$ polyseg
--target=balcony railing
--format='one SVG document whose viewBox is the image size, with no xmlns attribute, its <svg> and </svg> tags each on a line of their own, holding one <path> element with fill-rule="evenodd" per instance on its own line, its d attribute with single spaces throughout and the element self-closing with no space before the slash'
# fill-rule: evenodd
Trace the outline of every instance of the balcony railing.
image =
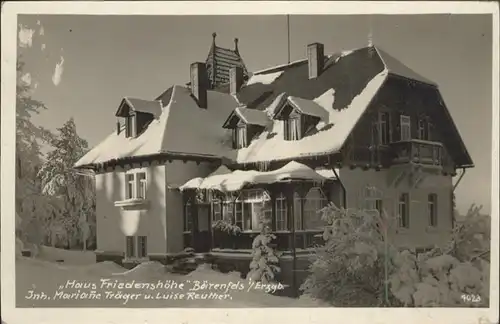
<svg viewBox="0 0 500 324">
<path fill-rule="evenodd" d="M 393 164 L 402 164 L 411 162 L 419 164 L 428 165 L 442 166 L 442 154 L 443 148 L 442 144 L 437 142 L 425 141 L 413 139 L 414 140 L 395 142 L 391 144 L 392 150 L 394 154 L 394 157 L 392 161 Z"/>
</svg>

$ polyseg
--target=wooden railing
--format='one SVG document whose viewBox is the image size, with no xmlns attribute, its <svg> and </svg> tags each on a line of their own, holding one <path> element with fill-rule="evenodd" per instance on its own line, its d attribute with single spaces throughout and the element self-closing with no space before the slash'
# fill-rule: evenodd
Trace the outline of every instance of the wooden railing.
<svg viewBox="0 0 500 324">
<path fill-rule="evenodd" d="M 442 152 L 443 148 L 441 143 L 435 142 L 416 140 L 396 142 L 391 144 L 391 146 L 394 156 L 391 164 L 400 164 L 412 162 L 420 164 L 429 165 L 442 166 Z"/>
</svg>

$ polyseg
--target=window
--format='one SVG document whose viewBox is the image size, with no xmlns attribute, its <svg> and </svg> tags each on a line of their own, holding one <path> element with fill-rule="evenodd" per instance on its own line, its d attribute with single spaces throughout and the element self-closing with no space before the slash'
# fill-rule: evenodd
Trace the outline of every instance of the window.
<svg viewBox="0 0 500 324">
<path fill-rule="evenodd" d="M 429 225 L 433 227 L 436 227 L 437 225 L 437 195 L 435 194 L 429 194 L 428 197 L 429 220 Z"/>
<path fill-rule="evenodd" d="M 140 258 L 145 258 L 147 255 L 147 237 L 145 236 L 138 236 L 138 252 L 137 257 Z"/>
<path fill-rule="evenodd" d="M 385 112 L 381 112 L 379 118 L 379 134 L 380 144 L 385 145 L 389 144 L 390 140 L 390 126 L 389 113 Z"/>
<path fill-rule="evenodd" d="M 221 201 L 217 199 L 218 200 L 214 200 L 212 206 L 212 222 L 214 223 L 217 221 L 222 219 L 222 214 Z"/>
<path fill-rule="evenodd" d="M 294 199 L 294 210 L 295 230 L 303 230 L 302 208 L 302 200 L 303 200 L 297 192 L 296 193 L 295 191 L 293 201 Z"/>
<path fill-rule="evenodd" d="M 192 231 L 193 226 L 192 221 L 193 223 L 192 206 L 192 205 L 190 201 L 186 202 L 184 210 L 184 232 L 188 232 Z"/>
<path fill-rule="evenodd" d="M 380 215 L 382 212 L 382 207 L 383 195 L 382 191 L 377 188 L 373 186 L 367 186 L 364 190 L 363 196 L 364 200 L 364 207 L 366 210 L 373 211 L 378 211 Z"/>
<path fill-rule="evenodd" d="M 247 147 L 247 131 L 246 126 L 239 126 L 233 130 L 233 147 L 236 149 Z"/>
<path fill-rule="evenodd" d="M 136 117 L 135 115 L 132 115 L 125 117 L 126 138 L 130 137 L 134 137 L 136 134 Z"/>
<path fill-rule="evenodd" d="M 132 259 L 136 258 L 140 259 L 148 257 L 147 256 L 147 237 L 145 236 L 127 236 L 126 239 L 126 249 L 125 254 L 127 259 Z"/>
<path fill-rule="evenodd" d="M 283 193 L 280 193 L 278 197 L 277 197 L 275 201 L 276 208 L 276 218 L 275 216 L 276 231 L 284 231 L 288 230 L 287 223 L 287 205 L 286 198 Z"/>
<path fill-rule="evenodd" d="M 243 205 L 240 203 L 236 202 L 235 205 L 235 225 L 242 229 L 243 229 Z"/>
<path fill-rule="evenodd" d="M 232 201 L 225 201 L 223 204 L 223 219 L 228 222 L 232 224 L 233 224 L 235 220 L 234 221 L 233 205 Z"/>
<path fill-rule="evenodd" d="M 402 115 L 400 116 L 401 132 L 401 141 L 407 141 L 411 140 L 411 120 L 409 116 Z"/>
<path fill-rule="evenodd" d="M 269 225 L 271 223 L 272 215 L 271 197 L 269 195 L 264 189 L 250 189 L 248 190 L 243 190 L 234 202 L 228 198 L 224 202 L 222 206 L 222 215 L 225 220 L 241 228 L 242 231 L 260 231 L 262 222 Z"/>
<path fill-rule="evenodd" d="M 327 199 L 322 190 L 316 187 L 317 188 L 311 188 L 305 197 L 303 213 L 304 223 L 304 229 L 321 229 L 325 225 L 323 220 L 321 218 L 322 215 L 319 211 L 324 208 L 327 204 Z"/>
<path fill-rule="evenodd" d="M 418 138 L 422 140 L 430 140 L 430 126 L 428 121 L 427 118 L 423 117 L 419 119 L 418 126 Z"/>
<path fill-rule="evenodd" d="M 135 172 L 133 173 L 125 173 L 126 183 L 126 199 L 136 199 L 134 198 L 142 199 L 146 199 L 147 184 L 146 177 L 146 172 Z"/>
<path fill-rule="evenodd" d="M 129 258 L 133 258 L 135 255 L 135 237 L 133 236 L 127 236 L 126 239 L 126 257 Z"/>
<path fill-rule="evenodd" d="M 301 129 L 300 117 L 294 117 L 289 119 L 284 122 L 284 128 L 285 140 L 289 140 L 291 141 L 296 140 L 300 140 L 302 136 Z"/>
<path fill-rule="evenodd" d="M 134 190 L 135 185 L 134 184 L 134 174 L 126 174 L 126 199 L 132 199 L 134 196 L 135 195 Z"/>
<path fill-rule="evenodd" d="M 409 228 L 409 195 L 406 193 L 400 195 L 399 202 L 399 209 L 398 207 L 399 213 L 399 226 L 403 228 Z"/>
<path fill-rule="evenodd" d="M 145 199 L 146 197 L 146 174 L 143 172 L 136 174 L 138 181 L 139 189 L 138 187 L 137 194 L 137 198 L 140 198 Z"/>
</svg>

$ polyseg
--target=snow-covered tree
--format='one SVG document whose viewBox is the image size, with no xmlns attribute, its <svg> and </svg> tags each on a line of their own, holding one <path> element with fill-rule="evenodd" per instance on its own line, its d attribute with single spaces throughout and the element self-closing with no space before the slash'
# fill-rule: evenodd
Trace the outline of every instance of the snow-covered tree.
<svg viewBox="0 0 500 324">
<path fill-rule="evenodd" d="M 37 178 L 37 171 L 42 162 L 41 144 L 50 140 L 51 136 L 50 132 L 42 127 L 35 125 L 30 118 L 46 108 L 43 103 L 32 98 L 33 90 L 32 85 L 22 80 L 24 64 L 18 58 L 17 67 L 16 104 L 16 194 L 15 202 L 16 209 L 19 219 L 16 225 L 16 232 L 25 243 L 35 244 L 40 244 L 44 233 L 41 225 L 49 215 L 45 212 L 52 209 L 49 199 L 41 194 L 40 183 Z"/>
<path fill-rule="evenodd" d="M 265 284 L 276 282 L 276 275 L 280 273 L 279 261 L 277 253 L 269 244 L 277 237 L 272 234 L 268 224 L 263 224 L 260 235 L 256 236 L 252 244 L 252 260 L 250 264 L 250 270 L 246 277 L 249 280 L 261 282 Z"/>
<path fill-rule="evenodd" d="M 490 241 L 490 217 L 478 214 L 481 208 L 472 205 L 465 217 L 456 223 L 451 240 L 444 248 L 436 248 L 426 253 L 417 254 L 412 251 L 402 251 L 395 257 L 395 270 L 390 279 L 392 294 L 405 305 L 412 306 L 427 307 L 438 306 L 442 307 L 461 306 L 487 306 L 489 301 L 490 265 L 489 261 Z"/>
<path fill-rule="evenodd" d="M 71 247 L 78 242 L 82 242 L 84 237 L 88 232 L 88 220 L 94 217 L 95 196 L 94 191 L 92 177 L 75 171 L 73 167 L 80 157 L 84 155 L 88 146 L 87 142 L 77 134 L 76 126 L 72 118 L 61 127 L 57 129 L 57 133 L 52 138 L 50 143 L 53 148 L 47 155 L 47 159 L 43 164 L 38 174 L 41 180 L 43 194 L 55 197 L 62 201 L 62 208 L 61 212 L 53 221 L 66 232 L 67 247 Z"/>
<path fill-rule="evenodd" d="M 322 300 L 336 306 L 371 306 L 394 305 L 394 301 L 389 293 L 386 279 L 393 268 L 392 257 L 397 251 L 388 243 L 388 232 L 394 222 L 384 211 L 381 216 L 377 210 L 367 209 L 346 209 L 331 203 L 321 210 L 323 220 L 328 224 L 325 228 L 324 233 L 325 245 L 317 248 L 314 256 L 314 260 L 310 267 L 310 275 L 302 285 L 301 290 L 307 295 L 313 298 Z"/>
</svg>

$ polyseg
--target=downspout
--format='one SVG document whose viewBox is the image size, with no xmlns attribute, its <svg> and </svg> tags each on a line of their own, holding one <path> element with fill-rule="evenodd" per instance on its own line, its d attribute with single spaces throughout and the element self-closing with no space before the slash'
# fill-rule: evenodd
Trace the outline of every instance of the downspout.
<svg viewBox="0 0 500 324">
<path fill-rule="evenodd" d="M 343 198 L 342 201 L 344 210 L 345 208 L 346 210 L 347 206 L 346 200 L 347 202 L 346 193 L 346 189 L 344 184 L 340 178 L 335 168 L 332 168 L 333 172 L 335 176 L 339 182 L 341 186 L 343 193 Z"/>
<path fill-rule="evenodd" d="M 464 166 L 462 169 L 462 172 L 457 181 L 453 187 L 452 192 L 452 198 L 451 196 L 452 202 L 452 208 L 451 213 L 452 213 L 451 217 L 452 221 L 452 228 L 456 227 L 455 226 L 455 214 L 453 206 L 453 199 L 455 191 L 455 190 L 458 186 L 464 176 L 466 172 L 466 168 Z"/>
</svg>

